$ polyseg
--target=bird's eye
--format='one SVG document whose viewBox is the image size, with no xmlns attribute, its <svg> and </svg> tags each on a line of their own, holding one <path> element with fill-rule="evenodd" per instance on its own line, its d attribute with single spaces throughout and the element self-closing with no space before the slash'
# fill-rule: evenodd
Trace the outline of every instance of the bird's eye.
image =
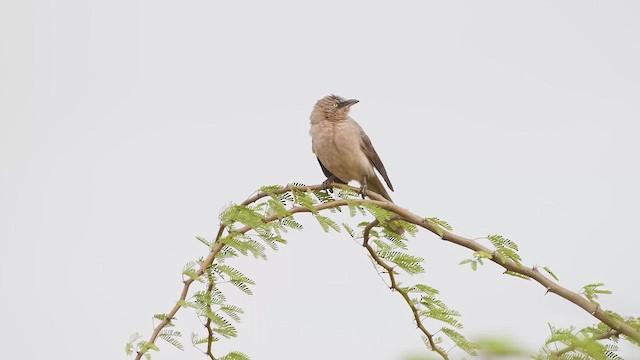
<svg viewBox="0 0 640 360">
<path fill-rule="evenodd" d="M 338 103 L 334 103 L 333 106 L 335 108 L 339 107 L 338 106 Z"/>
</svg>

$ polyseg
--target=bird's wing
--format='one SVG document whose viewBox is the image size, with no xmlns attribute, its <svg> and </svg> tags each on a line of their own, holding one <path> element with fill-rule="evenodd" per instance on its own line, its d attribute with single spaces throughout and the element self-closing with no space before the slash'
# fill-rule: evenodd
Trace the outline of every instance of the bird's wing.
<svg viewBox="0 0 640 360">
<path fill-rule="evenodd" d="M 355 124 L 360 128 L 361 140 L 361 148 L 367 157 L 370 162 L 377 170 L 381 174 L 389 188 L 394 191 L 393 187 L 390 181 L 385 168 L 379 156 L 375 150 L 369 138 L 362 128 L 354 121 Z"/>
<path fill-rule="evenodd" d="M 320 160 L 321 159 L 317 158 L 319 164 L 323 172 L 327 178 L 331 178 L 332 177 L 334 178 L 336 182 L 347 184 L 348 183 L 342 180 L 337 177 L 326 168 Z"/>
</svg>

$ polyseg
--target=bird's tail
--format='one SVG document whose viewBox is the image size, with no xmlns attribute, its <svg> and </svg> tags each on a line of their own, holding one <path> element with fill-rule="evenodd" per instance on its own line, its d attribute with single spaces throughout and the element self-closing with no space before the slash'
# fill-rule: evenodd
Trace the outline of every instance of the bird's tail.
<svg viewBox="0 0 640 360">
<path fill-rule="evenodd" d="M 370 190 L 379 194 L 392 203 L 393 201 L 385 188 L 377 176 L 373 176 L 367 178 L 367 186 L 368 190 Z M 395 232 L 399 235 L 403 235 L 405 229 L 395 223 L 395 221 L 392 221 L 387 225 Z"/>
<path fill-rule="evenodd" d="M 377 176 L 373 175 L 375 176 L 367 177 L 367 188 L 370 190 L 379 194 L 391 202 L 393 202 L 393 201 L 383 185 Z"/>
</svg>

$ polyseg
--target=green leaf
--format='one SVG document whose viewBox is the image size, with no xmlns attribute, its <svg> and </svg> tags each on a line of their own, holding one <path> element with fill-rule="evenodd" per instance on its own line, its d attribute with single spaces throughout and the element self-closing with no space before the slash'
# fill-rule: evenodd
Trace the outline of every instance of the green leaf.
<svg viewBox="0 0 640 360">
<path fill-rule="evenodd" d="M 176 339 L 176 337 L 180 337 L 182 336 L 180 332 L 178 331 L 173 330 L 169 329 L 164 329 L 157 335 L 161 338 L 180 350 L 184 350 L 184 346 L 181 343 L 181 342 Z"/>
<path fill-rule="evenodd" d="M 129 341 L 126 343 L 125 348 L 125 352 L 127 355 L 131 355 L 135 351 L 135 347 L 133 343 L 137 341 L 141 338 L 140 334 L 136 332 L 130 336 Z"/>
<path fill-rule="evenodd" d="M 349 209 L 349 213 L 350 217 L 355 217 L 357 214 L 357 212 L 364 216 L 366 215 L 366 211 L 363 206 L 361 206 L 358 202 L 351 198 L 347 198 L 342 196 L 339 196 L 345 200 Z"/>
<path fill-rule="evenodd" d="M 158 346 L 151 342 L 145 341 L 143 341 L 138 343 L 138 347 L 140 352 L 146 352 L 149 350 L 159 351 L 160 350 Z"/>
<path fill-rule="evenodd" d="M 511 276 L 520 278 L 526 280 L 531 280 L 531 278 L 529 276 L 525 275 L 515 272 L 508 270 L 503 273 Z"/>
<path fill-rule="evenodd" d="M 545 266 L 543 266 L 543 269 L 557 281 L 559 281 L 559 278 L 551 271 L 549 267 Z"/>
<path fill-rule="evenodd" d="M 234 326 L 230 323 L 226 322 L 226 324 L 223 324 L 218 327 L 214 328 L 211 330 L 227 338 L 237 337 L 238 335 L 237 331 Z"/>
<path fill-rule="evenodd" d="M 210 242 L 204 238 L 199 236 L 196 236 L 196 239 L 208 247 L 212 247 L 212 242 Z"/>
<path fill-rule="evenodd" d="M 423 258 L 414 256 L 398 251 L 378 251 L 377 254 L 380 257 L 394 263 L 405 271 L 410 274 L 416 274 L 424 272 L 424 269 L 421 264 L 424 260 Z"/>
<path fill-rule="evenodd" d="M 266 186 L 262 186 L 259 190 L 271 196 L 277 196 L 273 193 L 283 187 L 279 185 L 267 185 Z"/>
<path fill-rule="evenodd" d="M 580 292 L 581 293 L 588 299 L 591 301 L 595 301 L 599 296 L 601 294 L 611 294 L 612 292 L 613 291 L 602 289 L 598 289 L 603 286 L 604 286 L 604 283 L 592 283 L 594 284 L 589 284 L 584 286 Z"/>
<path fill-rule="evenodd" d="M 392 249 L 397 249 L 408 250 L 408 247 L 406 243 L 406 238 L 396 235 L 398 234 L 394 232 L 392 233 L 396 236 L 386 236 L 386 240 L 390 241 L 391 243 L 390 245 Z M 385 235 L 387 235 L 387 232 L 385 228 Z"/>
<path fill-rule="evenodd" d="M 360 198 L 360 194 L 350 189 L 348 189 L 340 188 L 337 192 L 337 196 L 340 198 L 347 200 L 347 202 L 354 199 L 354 198 L 359 200 Z"/>
<path fill-rule="evenodd" d="M 505 247 L 509 248 L 513 250 L 518 251 L 518 247 L 516 243 L 499 235 L 488 235 L 488 237 L 487 237 L 496 248 Z"/>
<path fill-rule="evenodd" d="M 226 275 L 230 283 L 232 284 L 242 291 L 249 295 L 253 294 L 251 290 L 247 285 L 254 285 L 255 283 L 253 280 L 247 277 L 239 271 L 227 265 L 223 264 L 214 264 L 212 267 L 215 272 L 223 276 Z"/>
<path fill-rule="evenodd" d="M 374 204 L 368 203 L 361 203 L 360 205 L 363 207 L 380 222 L 381 225 L 385 225 L 390 218 L 396 215 L 396 214 L 388 210 L 382 208 Z"/>
<path fill-rule="evenodd" d="M 237 314 L 242 314 L 245 312 L 241 308 L 236 306 L 230 305 L 221 305 L 220 310 L 227 314 L 230 317 L 237 322 L 240 322 L 240 316 Z"/>
<path fill-rule="evenodd" d="M 250 357 L 247 355 L 241 352 L 240 352 L 235 351 L 231 352 L 222 357 L 220 360 L 250 360 Z"/>
<path fill-rule="evenodd" d="M 282 224 L 287 227 L 290 228 L 297 230 L 302 230 L 303 228 L 304 227 L 292 218 L 285 218 L 281 220 L 281 222 Z"/>
<path fill-rule="evenodd" d="M 291 217 L 293 216 L 281 202 L 274 199 L 269 199 L 267 202 L 269 206 L 269 212 L 272 212 L 280 219 Z"/>
<path fill-rule="evenodd" d="M 233 205 L 221 212 L 220 219 L 224 225 L 229 226 L 235 222 L 239 222 L 254 229 L 261 228 L 265 226 L 265 222 L 263 220 L 263 216 L 252 208 L 242 205 Z"/>
<path fill-rule="evenodd" d="M 265 247 L 256 241 L 243 234 L 237 233 L 233 233 L 219 239 L 220 242 L 240 252 L 241 254 L 246 255 L 250 252 L 255 258 L 259 258 L 266 259 Z M 278 247 L 273 245 L 273 238 L 276 237 L 266 232 L 261 228 L 258 232 L 262 239 L 276 251 Z"/>
<path fill-rule="evenodd" d="M 222 316 L 213 311 L 206 311 L 202 314 L 212 321 L 213 324 L 224 327 L 231 326 L 231 323 Z"/>
<path fill-rule="evenodd" d="M 588 335 L 593 333 L 594 328 L 592 327 L 576 331 L 574 327 L 570 327 L 565 329 L 559 329 L 549 325 L 551 331 L 551 335 L 545 343 L 545 347 L 541 349 L 538 359 L 554 359 L 558 358 L 557 353 L 562 353 L 559 359 L 621 359 L 614 352 L 618 350 L 616 346 L 602 344 L 599 339 Z M 567 347 L 564 348 L 558 345 L 563 345 Z"/>
<path fill-rule="evenodd" d="M 211 342 L 215 342 L 219 341 L 219 338 L 212 336 L 210 340 L 209 337 L 199 337 L 197 333 L 192 333 L 191 335 L 191 339 L 192 345 L 196 345 L 207 344 L 211 339 Z"/>
<path fill-rule="evenodd" d="M 181 306 L 187 308 L 193 308 L 195 307 L 195 303 L 189 302 L 185 300 L 179 300 L 177 303 Z"/>
<path fill-rule="evenodd" d="M 515 340 L 510 338 L 496 337 L 483 337 L 474 341 L 479 347 L 482 357 L 488 359 L 521 359 L 530 358 L 529 353 L 523 346 L 517 345 Z"/>
<path fill-rule="evenodd" d="M 238 252 L 231 247 L 225 245 L 222 249 L 221 251 L 216 254 L 216 259 L 224 259 L 238 257 Z"/>
<path fill-rule="evenodd" d="M 435 295 L 440 294 L 438 290 L 432 287 L 422 284 L 416 284 L 411 288 L 416 290 L 412 292 L 415 292 L 422 293 L 430 295 Z"/>
<path fill-rule="evenodd" d="M 437 217 L 434 217 L 430 218 L 426 218 L 427 223 L 434 227 L 435 230 L 438 235 L 443 239 L 444 235 L 445 230 L 451 231 L 453 229 L 452 228 L 446 221 L 438 219 Z"/>
<path fill-rule="evenodd" d="M 433 319 L 438 320 L 443 322 L 449 325 L 460 329 L 464 326 L 454 317 L 461 315 L 457 311 L 453 310 L 436 308 L 435 307 L 424 312 L 423 315 Z"/>
<path fill-rule="evenodd" d="M 356 237 L 354 232 L 350 225 L 346 224 L 347 223 L 343 223 L 341 224 L 346 231 L 351 237 L 355 239 Z"/>
<path fill-rule="evenodd" d="M 126 355 L 130 355 L 133 354 L 134 350 L 134 347 L 132 343 L 131 342 L 127 342 L 125 346 L 125 351 Z"/>
<path fill-rule="evenodd" d="M 454 330 L 449 328 L 444 327 L 440 330 L 449 337 L 458 347 L 466 352 L 470 355 L 477 356 L 477 349 L 479 349 L 478 345 L 468 340 L 461 334 Z"/>
<path fill-rule="evenodd" d="M 322 227 L 325 232 L 328 232 L 332 229 L 337 232 L 341 232 L 341 229 L 336 222 L 329 218 L 325 216 L 317 214 L 315 217 L 316 219 Z"/>
<path fill-rule="evenodd" d="M 313 193 L 316 197 L 321 203 L 327 203 L 335 200 L 335 199 L 331 193 L 330 193 L 326 190 L 314 190 Z"/>
<path fill-rule="evenodd" d="M 482 251 L 475 251 L 472 255 L 473 259 L 468 259 L 462 260 L 459 264 L 461 265 L 469 263 L 472 270 L 475 271 L 477 270 L 478 264 L 483 265 L 483 258 L 490 258 L 493 256 L 492 255 L 486 252 Z"/>
<path fill-rule="evenodd" d="M 516 263 L 516 264 L 521 265 L 521 259 L 518 253 L 518 246 L 514 242 L 499 235 L 490 235 L 486 238 L 492 243 L 496 250 L 495 255 L 503 262 L 509 259 Z"/>
<path fill-rule="evenodd" d="M 231 280 L 230 283 L 232 284 L 245 293 L 245 294 L 249 295 L 253 295 L 252 291 L 251 290 L 244 282 L 233 280 Z"/>
<path fill-rule="evenodd" d="M 401 227 L 405 229 L 406 233 L 413 237 L 418 233 L 418 226 L 412 223 L 402 220 L 397 220 L 393 222 L 397 222 Z"/>
<path fill-rule="evenodd" d="M 189 269 L 185 269 L 183 272 L 183 274 L 187 276 L 193 280 L 199 281 L 203 281 L 200 278 L 200 276 L 196 270 L 191 268 Z"/>
<path fill-rule="evenodd" d="M 176 320 L 178 318 L 175 318 L 167 319 L 166 315 L 167 314 L 156 314 L 152 317 L 155 319 L 162 321 L 166 319 L 168 320 L 167 321 L 165 326 L 168 327 L 173 327 L 174 325 L 172 322 L 172 320 Z"/>
<path fill-rule="evenodd" d="M 294 188 L 291 188 L 291 193 L 293 196 L 295 203 L 300 205 L 303 207 L 307 208 L 310 212 L 314 214 L 318 214 L 318 210 L 315 207 L 316 201 L 310 196 L 310 192 L 304 192 Z"/>
<path fill-rule="evenodd" d="M 428 222 L 433 225 L 437 225 L 449 231 L 452 231 L 453 229 L 447 222 L 436 217 L 430 217 L 432 218 L 427 218 L 427 222 Z"/>
<path fill-rule="evenodd" d="M 216 264 L 213 266 L 213 270 L 221 274 L 225 274 L 229 276 L 231 280 L 241 281 L 248 283 L 252 285 L 256 283 L 239 271 L 232 267 L 224 264 Z"/>
</svg>

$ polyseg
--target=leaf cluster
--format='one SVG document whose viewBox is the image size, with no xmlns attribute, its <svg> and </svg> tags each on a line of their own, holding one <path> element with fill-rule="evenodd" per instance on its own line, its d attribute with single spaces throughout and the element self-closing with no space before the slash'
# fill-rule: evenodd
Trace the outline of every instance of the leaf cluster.
<svg viewBox="0 0 640 360">
<path fill-rule="evenodd" d="M 518 253 L 518 247 L 516 243 L 499 235 L 489 235 L 487 238 L 492 244 L 494 246 L 495 250 L 494 254 L 503 262 L 507 261 L 507 259 L 511 260 L 518 265 L 522 265 L 521 262 L 522 261 L 520 256 Z"/>
<path fill-rule="evenodd" d="M 458 311 L 449 308 L 444 302 L 437 298 L 439 291 L 434 288 L 424 284 L 417 284 L 412 286 L 401 288 L 401 290 L 409 294 L 418 294 L 420 297 L 412 297 L 411 301 L 421 321 L 428 319 L 431 320 L 436 320 L 445 324 L 445 326 L 441 327 L 438 331 L 447 337 L 458 347 L 469 354 L 473 356 L 477 355 L 477 349 L 479 349 L 479 345 L 469 340 L 459 332 L 463 327 L 462 323 L 459 320 L 461 315 Z M 443 342 L 443 337 L 436 337 L 434 340 L 435 344 L 439 344 Z M 430 349 L 434 350 L 429 341 L 424 342 Z"/>
<path fill-rule="evenodd" d="M 551 333 L 535 358 L 539 360 L 566 359 L 586 360 L 590 359 L 603 360 L 607 359 L 614 360 L 622 360 L 622 358 L 616 354 L 618 348 L 614 341 L 610 340 L 611 336 L 610 333 L 611 329 L 604 324 L 601 323 L 595 326 L 588 327 L 578 330 L 573 327 L 565 328 L 558 328 L 548 325 Z M 609 343 L 602 343 L 606 341 Z"/>
</svg>

